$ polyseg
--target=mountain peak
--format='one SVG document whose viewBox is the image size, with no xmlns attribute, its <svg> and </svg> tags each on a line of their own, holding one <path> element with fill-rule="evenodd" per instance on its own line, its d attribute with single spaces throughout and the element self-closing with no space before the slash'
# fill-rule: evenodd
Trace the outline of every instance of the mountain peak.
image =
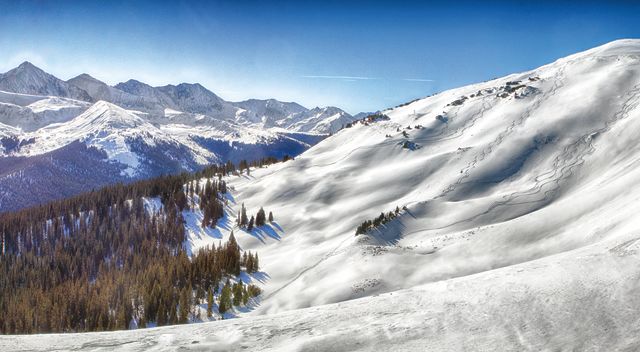
<svg viewBox="0 0 640 352">
<path fill-rule="evenodd" d="M 155 89 L 151 86 L 143 82 L 139 81 L 135 79 L 129 79 L 128 81 L 122 82 L 119 83 L 114 86 L 116 88 L 132 94 L 136 94 L 136 92 L 138 92 L 142 90 L 151 90 Z"/>
<path fill-rule="evenodd" d="M 29 61 L 25 61 L 21 63 L 17 68 L 28 69 L 36 69 L 40 70 L 39 68 L 30 62 Z"/>
<path fill-rule="evenodd" d="M 135 79 L 130 79 L 125 82 L 119 83 L 120 84 L 141 84 L 146 85 L 146 84 L 142 82 Z"/>
<path fill-rule="evenodd" d="M 29 61 L 25 61 L 13 69 L 6 72 L 5 75 L 6 76 L 16 75 L 28 73 L 34 73 L 40 75 L 47 75 L 44 71 L 30 62 Z"/>
<path fill-rule="evenodd" d="M 124 128 L 135 127 L 143 124 L 144 120 L 132 112 L 112 103 L 102 100 L 100 100 L 93 105 L 77 118 L 78 121 L 89 121 L 90 126 L 91 125 L 103 127 L 107 126 L 115 128 Z"/>
<path fill-rule="evenodd" d="M 28 61 L 25 61 L 15 68 L 2 75 L 0 81 L 0 90 L 17 93 L 50 96 L 65 97 L 80 100 L 91 101 L 91 97 L 83 90 L 71 85 L 65 82 L 37 67 Z"/>
<path fill-rule="evenodd" d="M 80 79 L 87 80 L 97 81 L 97 79 L 86 73 L 83 73 L 69 80 L 76 80 Z"/>
</svg>

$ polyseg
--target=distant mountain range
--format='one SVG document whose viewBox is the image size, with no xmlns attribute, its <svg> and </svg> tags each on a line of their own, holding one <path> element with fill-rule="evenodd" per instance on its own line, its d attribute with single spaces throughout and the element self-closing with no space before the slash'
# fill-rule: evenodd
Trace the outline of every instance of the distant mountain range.
<svg viewBox="0 0 640 352">
<path fill-rule="evenodd" d="M 111 86 L 85 73 L 66 81 L 59 79 L 26 61 L 18 67 L 0 75 L 0 211 L 10 210 L 73 194 L 109 183 L 130 180 L 183 171 L 192 171 L 210 163 L 237 162 L 243 159 L 254 160 L 269 156 L 297 155 L 357 118 L 336 107 L 308 108 L 293 102 L 282 102 L 274 99 L 262 100 L 252 99 L 240 102 L 226 101 L 199 84 L 186 83 L 155 87 L 133 79 Z"/>
</svg>

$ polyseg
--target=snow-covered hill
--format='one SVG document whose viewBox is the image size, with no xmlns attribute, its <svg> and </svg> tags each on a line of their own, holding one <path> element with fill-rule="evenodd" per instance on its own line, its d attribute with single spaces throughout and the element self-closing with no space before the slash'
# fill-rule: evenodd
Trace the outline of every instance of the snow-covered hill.
<svg viewBox="0 0 640 352">
<path fill-rule="evenodd" d="M 252 173 L 253 179 L 240 179 L 230 183 L 238 192 L 236 199 L 251 208 L 264 205 L 278 214 L 284 231 L 280 240 L 244 238 L 241 244 L 260 251 L 270 277 L 259 313 L 270 313 L 332 303 L 469 275 L 573 251 L 604 241 L 628 241 L 635 238 L 635 190 L 640 174 L 633 165 L 640 160 L 640 150 L 634 140 L 640 128 L 640 41 L 618 41 L 531 71 L 448 91 L 384 113 L 391 119 L 353 126 L 323 141 L 292 162 Z M 365 235 L 353 236 L 359 223 L 404 206 L 397 218 Z"/>
<path fill-rule="evenodd" d="M 640 131 L 640 40 L 621 40 L 562 59 L 538 69 L 448 91 L 382 113 L 389 117 L 358 123 L 331 136 L 292 161 L 227 179 L 233 200 L 229 224 L 243 202 L 251 214 L 262 206 L 275 215 L 276 223 L 248 232 L 236 229 L 236 237 L 243 249 L 259 252 L 265 278 L 260 306 L 239 320 L 118 333 L 1 337 L 0 344 L 5 349 L 58 349 L 91 350 L 116 347 L 127 350 L 157 349 L 286 350 L 496 350 L 512 351 L 529 350 L 638 350 L 640 225 L 637 219 L 640 178 L 640 146 L 635 142 Z M 356 237 L 355 230 L 361 223 L 393 210 L 393 219 Z M 189 232 L 194 244 L 227 239 L 230 229 L 220 228 L 215 238 Z"/>
</svg>

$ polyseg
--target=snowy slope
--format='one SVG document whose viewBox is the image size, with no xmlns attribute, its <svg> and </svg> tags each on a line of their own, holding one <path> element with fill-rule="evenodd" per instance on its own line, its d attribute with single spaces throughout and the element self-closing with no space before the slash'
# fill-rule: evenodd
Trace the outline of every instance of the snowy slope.
<svg viewBox="0 0 640 352">
<path fill-rule="evenodd" d="M 264 281 L 261 305 L 238 320 L 131 332 L 0 338 L 0 346 L 10 349 L 155 349 L 344 350 L 496 350 L 632 350 L 638 349 L 640 229 L 637 219 L 640 179 L 640 146 L 636 143 L 640 128 L 640 40 L 621 40 L 562 59 L 534 70 L 448 91 L 384 112 L 389 118 L 345 128 L 291 161 L 227 179 L 231 195 L 228 224 L 243 202 L 253 215 L 261 205 L 274 214 L 276 222 L 248 233 L 236 228 L 236 237 L 242 248 L 259 252 Z M 363 235 L 353 236 L 359 223 L 400 207 L 399 217 Z M 210 238 L 191 239 L 192 248 L 228 237 L 230 228 L 221 228 Z"/>
<path fill-rule="evenodd" d="M 636 41 L 623 41 L 567 58 L 540 69 L 450 91 L 386 112 L 390 120 L 349 128 L 320 143 L 291 163 L 252 173 L 253 179 L 240 179 L 231 183 L 238 191 L 237 202 L 244 202 L 250 210 L 263 205 L 275 213 L 284 232 L 279 240 L 261 241 L 245 236 L 240 244 L 259 251 L 270 279 L 265 288 L 265 299 L 258 311 L 268 313 L 336 302 L 472 274 L 570 251 L 601 241 L 626 235 L 636 209 L 624 205 L 633 204 L 638 195 L 632 192 L 638 175 L 632 165 L 640 159 L 634 137 L 640 127 L 638 104 L 640 100 L 640 44 Z M 398 207 L 408 206 L 399 218 L 366 236 L 354 237 L 355 229 L 361 222 Z"/>
</svg>

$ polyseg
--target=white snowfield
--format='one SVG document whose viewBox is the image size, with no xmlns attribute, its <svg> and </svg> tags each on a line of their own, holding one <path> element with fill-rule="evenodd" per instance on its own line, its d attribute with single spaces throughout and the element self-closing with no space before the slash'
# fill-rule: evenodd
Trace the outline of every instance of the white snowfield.
<svg viewBox="0 0 640 352">
<path fill-rule="evenodd" d="M 231 195 L 228 224 L 244 202 L 251 216 L 261 206 L 274 213 L 275 223 L 249 233 L 234 229 L 241 248 L 259 252 L 263 292 L 260 305 L 239 319 L 123 332 L 13 336 L 0 337 L 0 350 L 132 350 L 403 351 L 639 350 L 640 342 L 640 178 L 640 40 L 621 40 L 562 59 L 534 70 L 448 91 L 384 112 L 391 118 L 344 129 L 293 160 L 228 179 Z M 190 249 L 228 238 L 229 226 L 211 232 L 190 228 Z M 363 235 L 354 236 L 358 224 L 400 207 L 399 217 Z"/>
</svg>

